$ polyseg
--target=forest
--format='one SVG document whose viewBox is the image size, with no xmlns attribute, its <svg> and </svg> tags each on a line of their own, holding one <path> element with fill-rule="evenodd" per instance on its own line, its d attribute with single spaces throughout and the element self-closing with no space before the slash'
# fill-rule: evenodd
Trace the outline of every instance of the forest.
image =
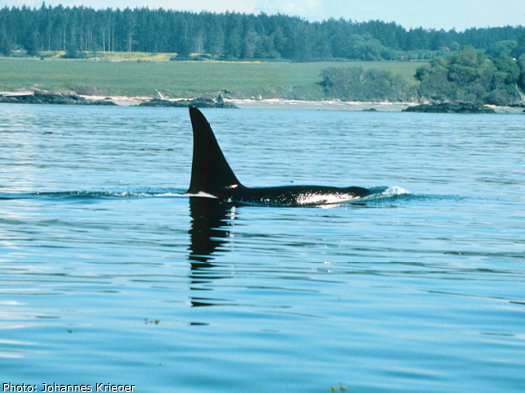
<svg viewBox="0 0 525 393">
<path fill-rule="evenodd" d="M 310 22 L 301 18 L 281 15 L 226 13 L 217 14 L 206 12 L 196 13 L 159 9 L 138 8 L 134 9 L 97 9 L 82 7 L 47 6 L 44 2 L 40 8 L 18 7 L 5 7 L 0 10 L 0 55 L 14 55 L 18 50 L 35 57 L 42 51 L 66 51 L 68 57 L 77 57 L 88 52 L 111 51 L 171 52 L 177 54 L 177 58 L 185 59 L 191 54 L 199 54 L 207 58 L 232 60 L 249 59 L 282 59 L 298 61 L 338 59 L 377 60 L 401 60 L 426 59 L 456 51 L 467 44 L 498 56 L 512 55 L 517 45 L 518 38 L 525 34 L 525 26 L 510 27 L 474 28 L 463 31 L 415 28 L 408 30 L 397 24 L 380 21 L 357 22 L 343 19 L 331 19 L 320 22 Z"/>
</svg>

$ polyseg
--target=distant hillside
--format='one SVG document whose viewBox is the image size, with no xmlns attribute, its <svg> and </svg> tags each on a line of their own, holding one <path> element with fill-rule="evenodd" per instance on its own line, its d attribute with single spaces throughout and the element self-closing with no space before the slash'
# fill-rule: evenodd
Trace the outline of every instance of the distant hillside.
<svg viewBox="0 0 525 393">
<path fill-rule="evenodd" d="M 138 51 L 155 53 L 164 52 L 175 52 L 181 60 L 193 53 L 201 54 L 208 58 L 221 59 L 285 59 L 298 61 L 311 60 L 349 59 L 360 60 L 399 60 L 426 59 L 456 51 L 463 46 L 470 45 L 478 49 L 497 52 L 497 56 L 511 55 L 520 36 L 525 36 L 525 26 L 472 29 L 461 32 L 418 28 L 407 30 L 398 24 L 375 21 L 357 23 L 352 21 L 331 19 L 320 23 L 283 15 L 250 15 L 235 13 L 214 14 L 205 12 L 197 13 L 147 9 L 103 10 L 82 7 L 44 6 L 39 8 L 17 7 L 0 9 L 0 54 L 9 55 L 20 53 L 36 56 L 42 51 L 64 50 L 69 57 L 79 57 L 84 52 Z"/>
</svg>

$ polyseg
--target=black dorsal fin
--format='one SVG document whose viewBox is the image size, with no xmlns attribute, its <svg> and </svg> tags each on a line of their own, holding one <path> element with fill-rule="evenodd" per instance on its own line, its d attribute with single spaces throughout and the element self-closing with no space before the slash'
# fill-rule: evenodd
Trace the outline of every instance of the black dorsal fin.
<svg viewBox="0 0 525 393">
<path fill-rule="evenodd" d="M 240 185 L 240 183 L 227 162 L 220 148 L 212 130 L 208 122 L 202 113 L 195 106 L 190 106 L 189 111 L 192 124 L 194 140 L 192 168 L 191 181 L 188 193 L 195 194 L 199 192 L 205 192 L 214 195 L 220 194 L 224 190 L 235 188 Z"/>
</svg>

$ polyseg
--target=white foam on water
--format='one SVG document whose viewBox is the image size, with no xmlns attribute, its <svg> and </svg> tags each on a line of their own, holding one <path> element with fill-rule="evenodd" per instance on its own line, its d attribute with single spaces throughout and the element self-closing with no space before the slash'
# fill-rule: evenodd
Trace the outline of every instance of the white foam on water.
<svg viewBox="0 0 525 393">
<path fill-rule="evenodd" d="M 386 199 L 392 198 L 403 195 L 407 195 L 411 194 L 409 191 L 402 187 L 395 185 L 394 186 L 384 187 L 370 187 L 371 194 L 366 196 L 361 199 L 364 201 L 370 201 Z"/>
<path fill-rule="evenodd" d="M 389 187 L 381 193 L 385 197 L 390 197 L 402 195 L 411 194 L 410 191 L 409 191 L 402 187 L 395 185 Z"/>
</svg>

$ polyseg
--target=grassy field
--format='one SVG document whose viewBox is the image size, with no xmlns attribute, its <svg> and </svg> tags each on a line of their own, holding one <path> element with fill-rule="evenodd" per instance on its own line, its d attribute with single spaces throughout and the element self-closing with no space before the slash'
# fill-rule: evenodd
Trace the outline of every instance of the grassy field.
<svg viewBox="0 0 525 393">
<path fill-rule="evenodd" d="M 17 89 L 37 88 L 46 90 L 61 91 L 73 90 L 80 94 L 118 95 L 133 96 L 156 96 L 159 90 L 165 97 L 214 97 L 222 90 L 228 90 L 228 97 L 243 98 L 258 97 L 271 98 L 323 99 L 323 93 L 318 84 L 322 70 L 329 67 L 341 67 L 356 66 L 383 69 L 412 78 L 416 68 L 422 64 L 417 62 L 313 62 L 303 63 L 281 62 L 240 62 L 206 61 L 166 61 L 170 56 L 148 55 L 156 61 L 151 61 L 129 54 L 128 62 L 122 56 L 111 61 L 77 60 L 50 58 L 43 60 L 28 58 L 0 58 L 0 91 L 13 91 Z"/>
</svg>

